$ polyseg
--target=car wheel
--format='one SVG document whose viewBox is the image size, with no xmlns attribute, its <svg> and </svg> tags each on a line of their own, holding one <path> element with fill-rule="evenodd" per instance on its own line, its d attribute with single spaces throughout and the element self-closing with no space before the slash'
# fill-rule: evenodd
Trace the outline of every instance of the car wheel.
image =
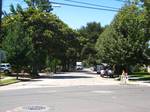
<svg viewBox="0 0 150 112">
<path fill-rule="evenodd" d="M 110 78 L 114 78 L 114 76 L 112 75 L 110 75 Z"/>
<path fill-rule="evenodd" d="M 9 71 L 7 70 L 4 71 L 5 74 L 9 74 Z"/>
<path fill-rule="evenodd" d="M 104 77 L 103 73 L 102 75 L 101 73 L 101 77 Z"/>
</svg>

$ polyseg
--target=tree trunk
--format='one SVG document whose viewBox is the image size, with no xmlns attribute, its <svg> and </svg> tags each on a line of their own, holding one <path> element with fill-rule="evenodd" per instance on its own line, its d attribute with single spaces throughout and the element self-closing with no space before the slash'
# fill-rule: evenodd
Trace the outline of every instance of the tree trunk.
<svg viewBox="0 0 150 112">
<path fill-rule="evenodd" d="M 56 73 L 56 68 L 57 64 L 56 66 L 56 61 L 55 59 L 54 68 L 54 73 Z"/>
<path fill-rule="evenodd" d="M 19 77 L 19 66 L 17 66 L 17 71 L 16 78 L 18 81 Z"/>
<path fill-rule="evenodd" d="M 38 77 L 39 76 L 38 73 L 38 68 L 37 64 L 34 64 L 32 68 L 32 72 L 31 76 L 34 77 Z"/>
</svg>

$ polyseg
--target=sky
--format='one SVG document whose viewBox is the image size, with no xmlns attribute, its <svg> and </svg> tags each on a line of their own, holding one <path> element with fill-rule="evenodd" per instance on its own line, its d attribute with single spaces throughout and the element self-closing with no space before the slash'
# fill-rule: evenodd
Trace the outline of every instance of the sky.
<svg viewBox="0 0 150 112">
<path fill-rule="evenodd" d="M 117 13 L 117 10 L 116 12 L 112 11 L 99 10 L 93 9 L 74 7 L 62 5 L 59 6 L 61 7 L 53 7 L 53 13 L 55 14 L 63 21 L 69 26 L 74 29 L 78 29 L 90 22 L 95 22 L 93 21 L 100 22 L 102 26 L 104 26 L 110 24 L 114 17 Z M 119 9 L 120 8 L 124 5 L 124 2 L 119 2 L 122 0 L 81 0 L 72 0 L 70 1 L 84 2 L 92 4 L 105 6 L 114 7 Z M 23 1 L 24 0 L 3 0 L 3 9 L 4 11 L 9 12 L 9 8 L 10 4 L 12 4 L 16 5 L 18 3 L 24 8 L 28 7 L 27 6 Z M 88 5 L 74 3 L 66 0 L 51 0 L 52 2 L 56 2 L 68 4 L 80 5 L 84 6 L 88 6 Z M 91 7 L 97 7 L 95 6 L 89 6 Z M 99 6 L 98 8 L 100 8 Z"/>
</svg>

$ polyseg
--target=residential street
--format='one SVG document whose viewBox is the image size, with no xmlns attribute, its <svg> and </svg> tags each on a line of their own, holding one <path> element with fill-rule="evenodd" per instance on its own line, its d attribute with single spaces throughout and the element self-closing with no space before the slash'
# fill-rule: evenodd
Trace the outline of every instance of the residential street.
<svg viewBox="0 0 150 112">
<path fill-rule="evenodd" d="M 119 111 L 126 112 L 149 112 L 150 108 L 149 106 L 150 102 L 150 90 L 149 86 L 139 84 L 131 83 L 127 85 L 121 85 L 119 81 L 114 81 L 113 79 L 105 78 L 100 77 L 96 74 L 87 71 L 85 72 L 68 73 L 60 74 L 55 74 L 53 77 L 49 78 L 34 79 L 34 80 L 22 82 L 3 87 L 0 87 L 0 112 L 61 112 L 101 112 L 99 111 L 106 112 L 121 112 Z"/>
<path fill-rule="evenodd" d="M 55 1 L 47 0 L 0 0 L 0 112 L 150 112 L 150 30 L 150 0 L 83 0 L 53 0 Z"/>
<path fill-rule="evenodd" d="M 113 112 L 149 112 L 150 108 L 149 106 L 150 102 L 150 89 L 149 87 L 145 87 L 132 85 L 122 85 L 114 86 L 106 85 L 103 85 L 99 86 L 83 86 L 61 87 L 56 87 L 50 88 L 52 87 L 28 89 L 21 90 L 17 90 L 1 91 L 0 98 L 0 112 L 60 112 Z M 29 109 L 30 110 L 25 110 L 25 109 Z M 48 109 L 46 110 L 44 111 L 44 109 Z"/>
<path fill-rule="evenodd" d="M 61 73 L 50 75 L 52 74 L 41 74 L 43 73 L 39 74 L 43 76 L 43 78 L 34 79 L 28 80 L 23 81 L 19 83 L 13 84 L 6 86 L 0 87 L 0 91 L 7 90 L 25 89 L 34 88 L 38 88 L 55 87 L 67 87 L 74 86 L 89 85 L 93 85 L 91 86 L 98 85 L 119 85 L 122 83 L 119 81 L 113 79 L 115 78 L 103 78 L 98 75 L 100 74 L 97 74 L 89 69 L 84 69 L 84 72 L 75 72 Z M 131 81 L 127 83 L 133 85 L 138 85 L 149 86 L 150 88 L 150 83 L 135 82 L 131 82 Z"/>
<path fill-rule="evenodd" d="M 18 89 L 35 88 L 39 88 L 43 87 L 41 88 L 48 87 L 65 87 L 72 86 L 89 85 L 117 85 L 121 83 L 119 81 L 115 81 L 114 79 L 105 78 L 101 78 L 98 74 L 92 72 L 88 69 L 89 70 L 85 70 L 85 72 L 75 72 L 61 73 L 52 75 L 50 74 L 46 75 L 48 74 L 40 74 L 45 78 L 33 79 L 14 84 L 2 87 L 0 87 L 0 90 L 7 90 Z"/>
</svg>

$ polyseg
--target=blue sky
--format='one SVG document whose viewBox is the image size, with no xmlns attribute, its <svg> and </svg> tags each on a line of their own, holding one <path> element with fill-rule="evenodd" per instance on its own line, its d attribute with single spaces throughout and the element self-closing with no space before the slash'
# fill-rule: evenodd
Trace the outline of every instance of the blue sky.
<svg viewBox="0 0 150 112">
<path fill-rule="evenodd" d="M 118 12 L 114 12 L 99 10 L 89 9 L 79 8 L 67 6 L 62 6 L 62 5 L 59 7 L 54 7 L 53 13 L 57 15 L 58 17 L 72 28 L 77 29 L 81 27 L 81 26 L 85 26 L 88 22 L 94 22 L 92 21 L 100 22 L 102 26 L 104 26 L 108 24 L 112 21 L 114 17 L 117 13 Z M 100 5 L 112 7 L 120 8 L 125 4 L 122 2 L 120 2 L 116 0 L 81 0 L 74 0 L 74 1 L 90 3 Z M 8 13 L 9 9 L 9 5 L 12 4 L 16 5 L 17 3 L 21 4 L 25 9 L 26 5 L 23 1 L 24 0 L 3 0 L 3 10 L 7 11 Z M 81 4 L 80 4 L 68 2 L 64 0 L 52 0 L 50 1 L 57 2 L 58 2 L 70 4 L 83 5 Z"/>
</svg>

